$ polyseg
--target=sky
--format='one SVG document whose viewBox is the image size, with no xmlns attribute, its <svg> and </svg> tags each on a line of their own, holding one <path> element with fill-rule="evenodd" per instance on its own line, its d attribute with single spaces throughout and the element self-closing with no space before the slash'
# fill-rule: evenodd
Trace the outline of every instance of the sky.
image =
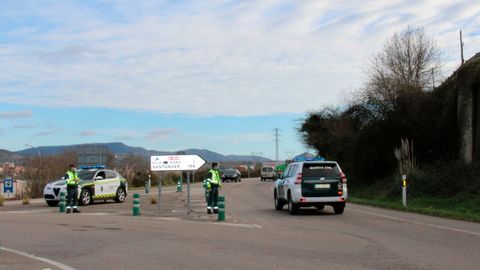
<svg viewBox="0 0 480 270">
<path fill-rule="evenodd" d="M 442 54 L 442 71 L 435 76 L 438 83 L 447 78 L 460 64 L 459 30 L 463 31 L 466 60 L 480 50 L 480 2 L 476 0 L 450 1 L 443 0 L 391 1 L 323 1 L 318 0 L 288 1 L 275 0 L 255 1 L 153 1 L 38 1 L 4 0 L 0 2 L 0 149 L 16 151 L 26 148 L 26 144 L 38 146 L 107 142 L 120 142 L 153 150 L 174 151 L 191 148 L 208 149 L 223 154 L 249 155 L 253 153 L 275 159 L 274 129 L 278 127 L 280 135 L 279 152 L 281 160 L 305 151 L 312 151 L 301 143 L 297 128 L 306 114 L 324 107 L 341 105 L 362 86 L 366 78 L 365 68 L 372 56 L 379 52 L 387 38 L 409 26 L 423 27 L 426 34 L 434 39 Z"/>
</svg>

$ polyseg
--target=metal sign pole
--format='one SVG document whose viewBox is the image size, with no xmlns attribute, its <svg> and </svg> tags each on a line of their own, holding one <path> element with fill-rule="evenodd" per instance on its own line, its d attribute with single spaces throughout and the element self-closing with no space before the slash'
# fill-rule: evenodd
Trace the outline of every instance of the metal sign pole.
<svg viewBox="0 0 480 270">
<path fill-rule="evenodd" d="M 163 174 L 161 173 L 160 172 L 158 179 L 158 193 L 157 210 L 157 214 L 160 215 L 161 205 L 161 192 L 162 182 L 162 178 Z"/>
<path fill-rule="evenodd" d="M 191 172 L 187 171 L 187 213 L 190 214 L 191 210 L 190 193 L 190 173 Z"/>
<path fill-rule="evenodd" d="M 403 207 L 407 207 L 407 194 L 406 190 L 407 180 L 406 175 L 403 175 L 402 178 L 402 199 Z"/>
</svg>

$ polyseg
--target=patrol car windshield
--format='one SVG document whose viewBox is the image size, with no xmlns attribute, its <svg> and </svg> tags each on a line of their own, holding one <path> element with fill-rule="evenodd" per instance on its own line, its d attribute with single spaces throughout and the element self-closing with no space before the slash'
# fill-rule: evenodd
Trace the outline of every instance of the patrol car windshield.
<svg viewBox="0 0 480 270">
<path fill-rule="evenodd" d="M 305 163 L 303 169 L 303 177 L 340 177 L 341 173 L 339 167 L 336 163 Z"/>
<path fill-rule="evenodd" d="M 96 172 L 97 171 L 80 170 L 77 172 L 78 177 L 83 180 L 91 180 L 93 179 Z"/>
<path fill-rule="evenodd" d="M 226 171 L 225 169 L 225 174 L 235 174 L 236 172 L 236 170 L 234 169 L 227 169 Z"/>
</svg>

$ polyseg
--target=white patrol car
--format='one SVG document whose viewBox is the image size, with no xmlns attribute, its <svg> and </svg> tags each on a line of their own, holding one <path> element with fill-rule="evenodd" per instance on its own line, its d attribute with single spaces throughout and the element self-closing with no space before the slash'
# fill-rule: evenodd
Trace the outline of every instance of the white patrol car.
<svg viewBox="0 0 480 270">
<path fill-rule="evenodd" d="M 343 214 L 347 198 L 347 179 L 337 162 L 331 161 L 317 161 L 304 161 L 289 164 L 281 178 L 275 182 L 274 195 L 274 204 L 276 210 L 282 210 L 284 205 L 287 204 L 289 212 L 293 215 L 298 213 L 300 207 L 315 207 L 319 210 L 323 209 L 326 204 L 332 206 L 336 214 Z"/>
<path fill-rule="evenodd" d="M 79 205 L 87 205 L 92 203 L 96 200 L 103 200 L 112 199 L 120 203 L 124 202 L 126 198 L 128 189 L 126 180 L 118 173 L 112 170 L 104 169 L 104 166 L 93 166 L 89 167 L 82 167 L 82 169 L 77 171 L 77 175 L 81 180 L 78 187 L 79 191 Z M 43 196 L 49 206 L 58 206 L 60 199 L 60 192 L 66 192 L 66 181 L 62 176 L 62 179 L 47 184 L 44 189 Z"/>
</svg>

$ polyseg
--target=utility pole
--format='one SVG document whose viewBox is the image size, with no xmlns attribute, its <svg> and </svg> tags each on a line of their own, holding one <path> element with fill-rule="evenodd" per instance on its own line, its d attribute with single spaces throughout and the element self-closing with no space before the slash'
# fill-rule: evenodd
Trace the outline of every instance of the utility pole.
<svg viewBox="0 0 480 270">
<path fill-rule="evenodd" d="M 276 151 L 275 160 L 278 161 L 279 159 L 279 129 L 277 128 L 274 129 L 275 135 L 274 134 L 275 138 L 275 143 Z"/>
<path fill-rule="evenodd" d="M 463 51 L 464 45 L 462 37 L 462 32 L 460 29 L 460 40 L 461 56 L 461 65 L 465 64 L 464 63 L 464 49 Z"/>
<path fill-rule="evenodd" d="M 432 90 L 436 89 L 435 88 L 435 81 L 434 72 L 434 68 L 431 69 L 432 79 Z"/>
</svg>

